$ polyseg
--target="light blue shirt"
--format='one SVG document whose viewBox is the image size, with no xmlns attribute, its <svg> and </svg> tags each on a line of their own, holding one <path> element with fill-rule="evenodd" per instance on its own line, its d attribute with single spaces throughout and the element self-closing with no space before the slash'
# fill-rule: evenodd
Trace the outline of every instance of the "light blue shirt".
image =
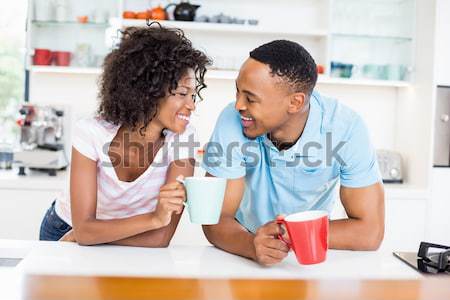
<svg viewBox="0 0 450 300">
<path fill-rule="evenodd" d="M 237 220 L 250 231 L 254 232 L 262 225 L 274 219 L 280 214 L 288 214 L 309 210 L 326 210 L 331 212 L 336 198 L 337 186 L 341 185 L 354 188 L 369 186 L 381 180 L 376 157 L 376 153 L 370 141 L 368 131 L 361 117 L 349 108 L 334 99 L 328 98 L 315 92 L 311 95 L 309 115 L 303 132 L 297 143 L 287 150 L 279 151 L 265 135 L 252 140 L 244 136 L 239 113 L 234 107 L 234 103 L 230 103 L 221 113 L 209 143 L 206 148 L 202 166 L 207 172 L 217 177 L 232 179 L 245 177 L 246 188 L 239 208 L 236 214 Z"/>
</svg>

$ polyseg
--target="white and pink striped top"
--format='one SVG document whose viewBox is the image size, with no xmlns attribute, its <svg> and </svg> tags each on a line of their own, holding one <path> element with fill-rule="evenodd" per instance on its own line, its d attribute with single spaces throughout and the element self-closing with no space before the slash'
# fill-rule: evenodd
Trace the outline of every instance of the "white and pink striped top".
<svg viewBox="0 0 450 300">
<path fill-rule="evenodd" d="M 160 187 L 165 183 L 168 167 L 172 161 L 194 157 L 196 151 L 194 144 L 197 140 L 194 129 L 190 124 L 182 134 L 176 134 L 170 131 L 166 131 L 164 145 L 158 152 L 153 162 L 144 173 L 132 182 L 126 182 L 119 180 L 113 167 L 108 153 L 109 145 L 120 127 L 97 117 L 82 119 L 77 122 L 73 131 L 72 145 L 75 149 L 88 158 L 97 162 L 97 219 L 112 219 L 128 217 L 153 211 L 156 207 Z M 71 219 L 69 189 L 57 197 L 55 209 L 58 215 L 71 226 Z"/>
</svg>

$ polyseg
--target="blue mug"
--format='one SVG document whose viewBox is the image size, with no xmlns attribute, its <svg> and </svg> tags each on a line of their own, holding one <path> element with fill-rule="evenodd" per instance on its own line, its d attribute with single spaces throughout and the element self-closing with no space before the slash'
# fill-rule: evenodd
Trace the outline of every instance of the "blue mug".
<svg viewBox="0 0 450 300">
<path fill-rule="evenodd" d="M 189 213 L 190 219 L 191 222 L 196 224 L 209 225 L 218 224 L 220 218 L 224 197 L 227 180 L 225 178 L 207 177 L 188 177 L 181 181 L 185 186 L 187 194 L 187 199 L 185 205 Z"/>
</svg>

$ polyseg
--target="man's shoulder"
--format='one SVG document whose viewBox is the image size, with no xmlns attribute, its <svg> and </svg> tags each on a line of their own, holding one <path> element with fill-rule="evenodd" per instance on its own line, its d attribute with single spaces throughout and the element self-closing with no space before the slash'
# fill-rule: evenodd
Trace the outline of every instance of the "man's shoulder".
<svg viewBox="0 0 450 300">
<path fill-rule="evenodd" d="M 240 124 L 240 119 L 239 112 L 235 109 L 234 104 L 234 102 L 231 102 L 227 104 L 221 112 L 219 117 L 219 121 L 221 121 L 229 123 L 235 123 Z"/>
<path fill-rule="evenodd" d="M 234 102 L 227 104 L 220 114 L 216 124 L 215 133 L 224 136 L 229 137 L 226 139 L 230 142 L 236 141 L 237 142 L 242 142 L 248 140 L 243 133 L 243 129 L 242 126 L 239 112 L 234 108 Z"/>
</svg>

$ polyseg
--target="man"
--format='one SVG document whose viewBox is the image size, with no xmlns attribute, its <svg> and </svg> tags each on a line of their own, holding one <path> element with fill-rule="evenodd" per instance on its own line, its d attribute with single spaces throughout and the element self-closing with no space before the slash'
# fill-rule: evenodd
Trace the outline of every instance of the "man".
<svg viewBox="0 0 450 300">
<path fill-rule="evenodd" d="M 370 142 L 368 132 L 361 118 L 353 111 L 333 99 L 327 98 L 313 91 L 317 80 L 316 64 L 308 52 L 299 44 L 284 40 L 278 40 L 263 45 L 252 51 L 240 70 L 236 83 L 236 102 L 226 107 L 220 115 L 203 160 L 203 167 L 209 176 L 224 177 L 228 179 L 220 222 L 216 225 L 203 226 L 204 233 L 209 241 L 217 247 L 229 252 L 253 259 L 263 265 L 273 265 L 283 260 L 289 252 L 288 246 L 276 237 L 285 231 L 276 223 L 277 216 L 308 210 L 332 210 L 336 195 L 336 188 L 340 185 L 340 199 L 348 215 L 347 219 L 329 221 L 329 247 L 334 249 L 373 250 L 378 248 L 384 236 L 384 192 L 377 165 L 375 152 Z"/>
</svg>

